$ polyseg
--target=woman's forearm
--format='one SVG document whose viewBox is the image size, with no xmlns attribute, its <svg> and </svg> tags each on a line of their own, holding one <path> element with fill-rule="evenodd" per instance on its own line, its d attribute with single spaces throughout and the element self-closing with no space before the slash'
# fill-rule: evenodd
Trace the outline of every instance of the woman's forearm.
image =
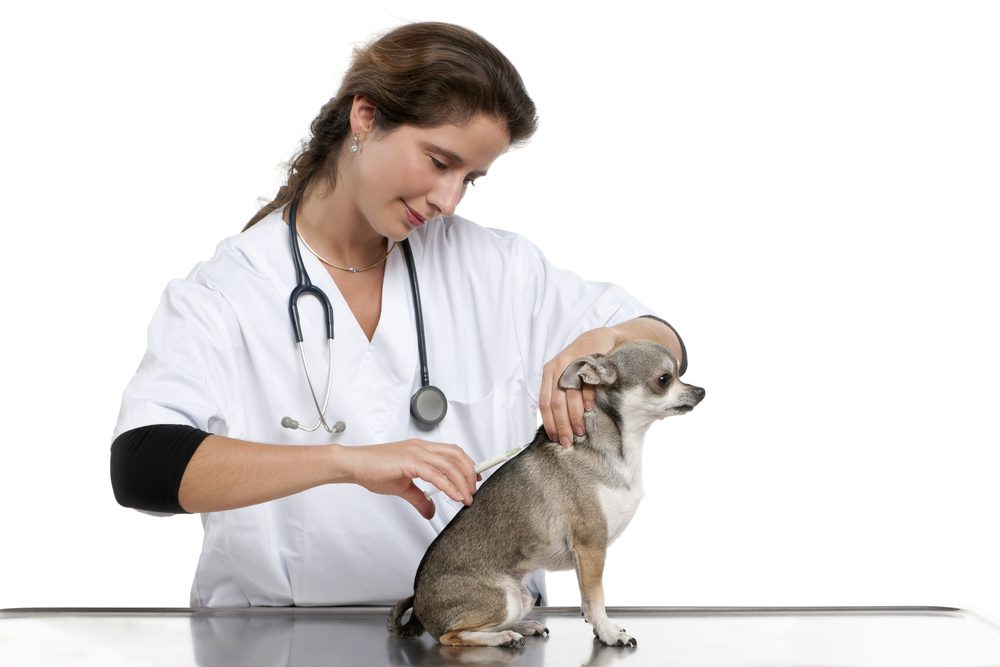
<svg viewBox="0 0 1000 667">
<path fill-rule="evenodd" d="M 457 445 L 414 439 L 371 445 L 268 445 L 209 435 L 190 459 L 180 483 L 178 502 L 185 511 L 195 513 L 235 509 L 286 497 L 324 484 L 339 483 L 355 483 L 375 493 L 401 496 L 429 520 L 435 513 L 434 504 L 413 482 L 417 478 L 429 481 L 455 501 L 471 504 L 477 481 L 474 461 Z"/>
<path fill-rule="evenodd" d="M 344 449 L 338 445 L 272 445 L 255 443 L 211 434 L 200 445 L 190 460 L 182 478 L 178 493 L 178 501 L 185 511 L 195 513 L 218 511 L 244 507 L 288 496 L 323 484 L 351 481 L 338 453 Z"/>
</svg>

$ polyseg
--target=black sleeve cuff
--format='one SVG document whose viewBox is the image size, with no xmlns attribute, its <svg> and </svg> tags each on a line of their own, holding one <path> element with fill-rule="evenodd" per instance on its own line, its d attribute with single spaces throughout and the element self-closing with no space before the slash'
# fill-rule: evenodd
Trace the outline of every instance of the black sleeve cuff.
<svg viewBox="0 0 1000 667">
<path fill-rule="evenodd" d="M 123 506 L 141 510 L 176 514 L 187 513 L 181 506 L 178 499 L 181 480 L 190 460 L 201 443 L 210 434 L 193 427 L 185 425 L 164 424 L 140 427 L 123 433 L 116 438 L 111 447 L 110 474 L 116 500 Z"/>
<path fill-rule="evenodd" d="M 642 317 L 653 319 L 665 325 L 672 330 L 679 342 L 681 350 L 682 358 L 680 363 L 680 367 L 678 371 L 678 376 L 682 375 L 686 372 L 688 363 L 688 355 L 683 340 L 674 327 L 664 320 L 654 315 L 643 315 Z"/>
</svg>

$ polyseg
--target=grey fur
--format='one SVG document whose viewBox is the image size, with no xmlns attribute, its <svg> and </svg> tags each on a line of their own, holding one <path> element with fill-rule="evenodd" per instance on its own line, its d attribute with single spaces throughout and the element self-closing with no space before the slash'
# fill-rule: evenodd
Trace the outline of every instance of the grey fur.
<svg viewBox="0 0 1000 667">
<path fill-rule="evenodd" d="M 470 506 L 463 508 L 430 545 L 416 573 L 413 597 L 399 602 L 388 616 L 389 632 L 399 636 L 419 636 L 423 628 L 443 644 L 522 646 L 522 634 L 548 634 L 523 617 L 535 603 L 522 582 L 536 569 L 557 570 L 576 569 L 580 583 L 584 617 L 594 625 L 594 633 L 605 644 L 636 645 L 636 641 L 606 617 L 601 580 L 605 550 L 630 520 L 641 493 L 640 461 L 643 435 L 655 420 L 689 411 L 704 397 L 704 390 L 682 382 L 676 375 L 677 361 L 669 350 L 651 341 L 629 341 L 604 354 L 574 360 L 560 379 L 561 388 L 579 388 L 581 380 L 595 385 L 595 409 L 585 414 L 586 434 L 575 438 L 571 449 L 549 440 L 542 426 L 531 444 L 483 483 Z M 401 625 L 401 617 L 412 606 L 413 614 L 406 626 Z"/>
</svg>

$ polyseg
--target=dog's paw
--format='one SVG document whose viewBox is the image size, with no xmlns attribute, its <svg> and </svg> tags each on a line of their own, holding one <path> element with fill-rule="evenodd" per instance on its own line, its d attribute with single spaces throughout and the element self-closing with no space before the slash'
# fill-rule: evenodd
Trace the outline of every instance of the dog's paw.
<svg viewBox="0 0 1000 667">
<path fill-rule="evenodd" d="M 594 627 L 594 635 L 603 644 L 607 646 L 616 646 L 637 647 L 637 640 L 626 632 L 625 629 L 611 622 L 607 622 L 599 627 Z"/>
<path fill-rule="evenodd" d="M 529 620 L 525 620 L 511 627 L 514 631 L 526 636 L 538 636 L 547 637 L 550 633 L 549 629 L 540 622 Z"/>
<path fill-rule="evenodd" d="M 524 648 L 524 640 L 522 635 L 513 631 L 505 631 L 499 634 L 504 635 L 504 639 L 509 641 L 504 641 L 499 645 L 514 649 L 520 649 Z"/>
</svg>

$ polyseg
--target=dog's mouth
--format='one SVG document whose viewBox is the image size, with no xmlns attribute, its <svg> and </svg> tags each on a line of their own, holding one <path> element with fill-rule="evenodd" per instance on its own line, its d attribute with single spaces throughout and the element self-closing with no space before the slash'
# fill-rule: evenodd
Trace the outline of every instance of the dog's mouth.
<svg viewBox="0 0 1000 667">
<path fill-rule="evenodd" d="M 695 407 L 691 405 L 680 405 L 672 408 L 675 412 L 682 413 L 686 413 L 692 411 Z"/>
</svg>

